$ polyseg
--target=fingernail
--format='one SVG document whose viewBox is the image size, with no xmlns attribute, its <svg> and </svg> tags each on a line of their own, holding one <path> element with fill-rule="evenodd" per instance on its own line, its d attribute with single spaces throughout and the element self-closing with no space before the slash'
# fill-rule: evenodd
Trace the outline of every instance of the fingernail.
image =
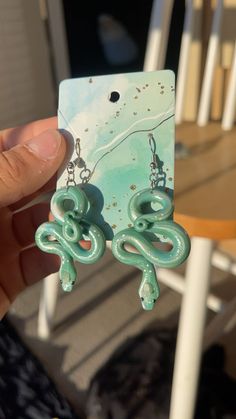
<svg viewBox="0 0 236 419">
<path fill-rule="evenodd" d="M 61 134 L 56 130 L 48 130 L 30 140 L 26 145 L 30 150 L 32 152 L 38 156 L 40 158 L 44 160 L 48 160 L 52 159 L 56 157 L 61 143 Z"/>
</svg>

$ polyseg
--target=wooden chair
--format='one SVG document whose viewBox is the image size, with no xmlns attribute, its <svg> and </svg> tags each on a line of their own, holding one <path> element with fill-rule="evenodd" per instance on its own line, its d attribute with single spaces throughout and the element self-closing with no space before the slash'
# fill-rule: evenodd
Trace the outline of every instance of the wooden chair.
<svg viewBox="0 0 236 419">
<path fill-rule="evenodd" d="M 228 258 L 213 250 L 216 241 L 236 238 L 236 197 L 231 188 L 236 182 L 236 129 L 224 134 L 219 124 L 213 124 L 201 129 L 194 124 L 185 124 L 177 128 L 177 136 L 190 148 L 190 155 L 187 159 L 176 162 L 175 213 L 175 220 L 183 225 L 191 237 L 192 247 L 190 256 L 188 260 L 183 288 L 183 297 L 181 307 L 172 392 L 170 418 L 193 419 L 202 349 L 212 343 L 223 333 L 224 329 L 231 320 L 236 308 L 236 297 L 228 304 L 209 294 L 212 265 L 222 269 L 229 268 Z M 205 319 L 207 306 L 218 314 L 205 330 Z M 171 273 L 162 271 L 159 275 L 160 279 L 167 283 L 165 279 L 169 279 L 169 285 L 182 279 L 176 273 L 170 284 L 170 277 Z"/>
</svg>

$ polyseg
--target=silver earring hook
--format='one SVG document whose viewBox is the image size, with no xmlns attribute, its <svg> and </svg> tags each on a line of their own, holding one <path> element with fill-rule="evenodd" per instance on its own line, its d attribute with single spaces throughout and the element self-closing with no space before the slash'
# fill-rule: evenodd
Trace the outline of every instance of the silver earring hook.
<svg viewBox="0 0 236 419">
<path fill-rule="evenodd" d="M 92 174 L 91 170 L 87 168 L 85 161 L 81 158 L 81 149 L 80 138 L 76 138 L 75 143 L 75 148 L 76 158 L 75 160 L 68 163 L 67 168 L 68 178 L 66 184 L 67 188 L 70 186 L 76 186 L 75 177 L 75 168 L 82 169 L 80 172 L 80 178 L 82 182 L 82 184 L 84 184 L 88 183 L 90 179 Z"/>
<path fill-rule="evenodd" d="M 160 187 L 164 188 L 166 184 L 166 174 L 164 170 L 163 169 L 164 164 L 160 159 L 157 153 L 156 148 L 156 143 L 154 137 L 152 133 L 149 133 L 148 136 L 150 149 L 151 149 L 152 156 L 152 160 L 150 164 L 151 173 L 149 177 L 151 189 L 153 189 L 157 187 L 157 186 Z"/>
<path fill-rule="evenodd" d="M 158 164 L 156 152 L 156 143 L 154 137 L 152 133 L 149 133 L 148 136 L 150 149 L 151 149 L 152 156 L 152 160 L 150 164 L 151 173 L 149 177 L 151 188 L 152 189 L 154 189 L 156 187 L 158 178 Z"/>
</svg>

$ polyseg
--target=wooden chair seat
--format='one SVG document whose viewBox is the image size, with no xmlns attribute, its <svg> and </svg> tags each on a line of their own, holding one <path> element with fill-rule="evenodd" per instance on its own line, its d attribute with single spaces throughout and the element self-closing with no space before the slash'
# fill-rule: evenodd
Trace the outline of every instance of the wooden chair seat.
<svg viewBox="0 0 236 419">
<path fill-rule="evenodd" d="M 178 223 L 183 226 L 188 233 L 190 237 L 200 237 L 209 238 L 213 240 L 219 241 L 223 240 L 234 239 L 236 238 L 236 220 L 206 219 L 192 216 L 184 215 L 186 214 L 175 213 L 174 220 Z M 235 248 L 235 254 L 236 252 L 236 244 L 234 244 Z M 229 246 L 233 242 L 230 241 Z"/>
<path fill-rule="evenodd" d="M 222 131 L 220 124 L 214 123 L 209 124 L 207 127 L 201 128 L 191 123 L 187 123 L 177 127 L 177 140 L 182 142 L 189 149 L 189 156 L 184 159 L 176 161 L 175 176 L 175 220 L 183 226 L 191 237 L 195 236 L 208 238 L 214 240 L 219 240 L 236 239 L 236 128 L 229 132 Z"/>
</svg>

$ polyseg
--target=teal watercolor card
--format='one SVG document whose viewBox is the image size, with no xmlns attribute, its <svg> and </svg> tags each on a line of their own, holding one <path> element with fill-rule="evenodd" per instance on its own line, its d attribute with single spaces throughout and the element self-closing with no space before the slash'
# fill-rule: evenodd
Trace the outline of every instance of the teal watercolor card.
<svg viewBox="0 0 236 419">
<path fill-rule="evenodd" d="M 165 191 L 172 197 L 174 186 L 174 85 L 175 81 L 173 72 L 166 70 L 156 72 L 119 74 L 66 80 L 61 83 L 59 94 L 58 125 L 66 134 L 69 146 L 68 155 L 58 177 L 57 188 L 61 188 L 67 186 L 68 174 L 67 166 L 69 161 L 76 161 L 77 157 L 75 147 L 75 143 L 79 141 L 80 155 L 80 163 L 75 167 L 74 176 L 75 182 L 83 188 L 90 201 L 90 207 L 88 218 L 102 229 L 105 234 L 107 240 L 111 240 L 117 232 L 131 226 L 127 211 L 129 201 L 133 194 L 146 188 L 150 187 L 151 181 L 156 175 L 155 186 Z M 155 155 L 158 168 L 157 173 L 153 173 L 151 178 L 151 164 Z"/>
</svg>

